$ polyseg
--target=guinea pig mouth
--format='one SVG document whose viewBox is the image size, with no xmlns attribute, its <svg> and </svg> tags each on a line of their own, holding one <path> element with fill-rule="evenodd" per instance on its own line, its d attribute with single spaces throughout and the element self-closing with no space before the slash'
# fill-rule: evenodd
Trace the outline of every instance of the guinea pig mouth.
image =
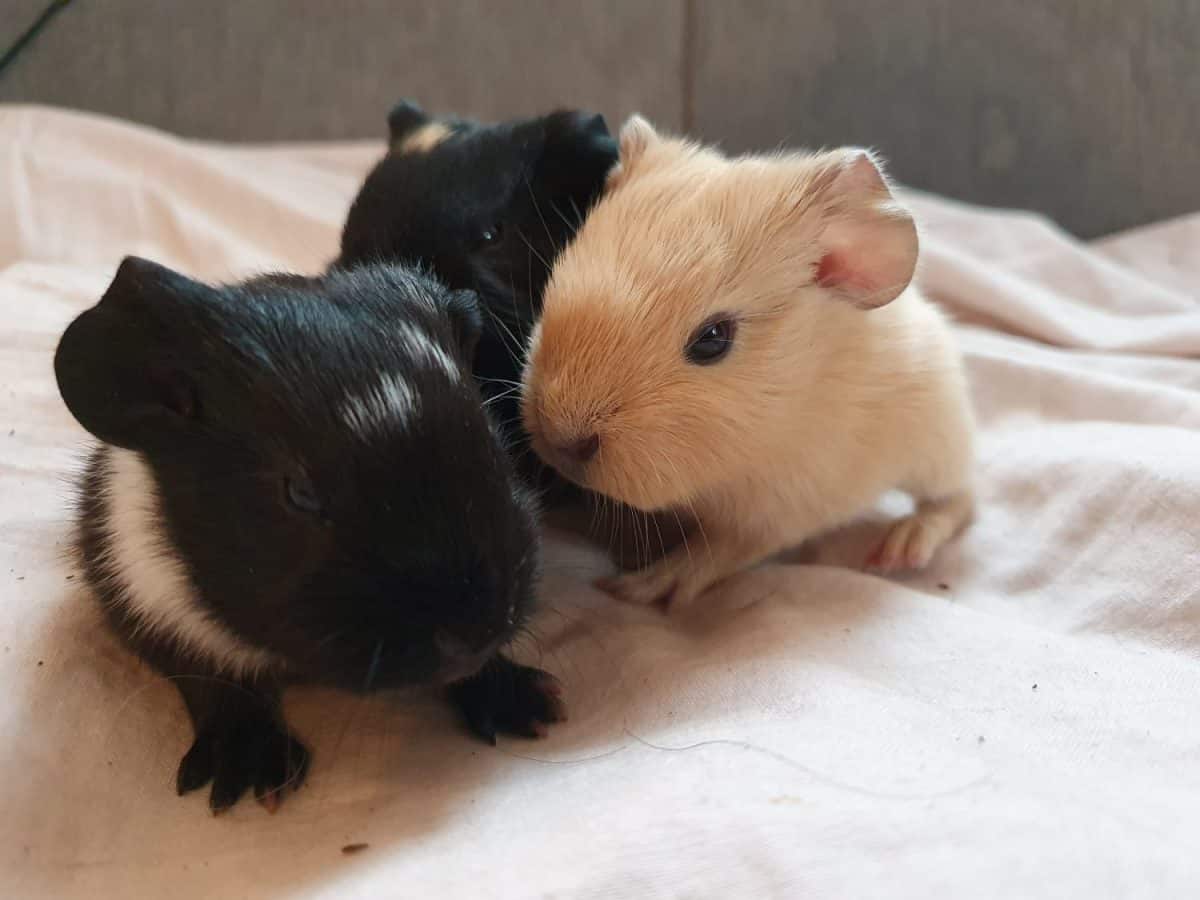
<svg viewBox="0 0 1200 900">
<path fill-rule="evenodd" d="M 354 665 L 347 668 L 343 676 L 336 679 L 335 684 L 356 693 L 367 694 L 409 689 L 423 685 L 442 686 L 470 677 L 480 670 L 494 656 L 508 639 L 508 635 L 501 635 L 481 648 L 471 649 L 464 643 L 450 641 L 443 643 L 440 636 L 435 638 L 433 652 L 420 654 L 420 659 L 410 659 L 402 648 L 389 647 L 387 641 L 379 640 L 366 658 L 362 658 Z"/>
<path fill-rule="evenodd" d="M 531 439 L 532 447 L 539 457 L 566 478 L 587 488 L 589 471 L 594 469 L 600 452 L 600 438 L 595 432 L 582 436 L 574 436 L 557 442 L 549 439 L 540 428 L 527 426 Z"/>
</svg>

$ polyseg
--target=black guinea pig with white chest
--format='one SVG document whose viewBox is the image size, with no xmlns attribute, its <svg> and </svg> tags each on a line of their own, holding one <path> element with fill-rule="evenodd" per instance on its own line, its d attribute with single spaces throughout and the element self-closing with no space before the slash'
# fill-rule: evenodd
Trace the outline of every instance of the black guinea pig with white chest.
<svg viewBox="0 0 1200 900">
<path fill-rule="evenodd" d="M 540 565 L 536 510 L 483 407 L 468 363 L 482 327 L 475 297 L 400 266 L 373 266 L 316 277 L 267 275 L 233 286 L 204 285 L 154 263 L 132 257 L 124 260 L 102 299 L 68 326 L 55 353 L 55 369 L 62 398 L 78 422 L 100 441 L 80 483 L 76 551 L 113 628 L 133 651 L 177 685 L 193 722 L 196 739 L 178 767 L 177 788 L 181 794 L 212 782 L 210 806 L 219 812 L 250 788 L 269 809 L 307 773 L 308 752 L 283 723 L 279 696 L 286 685 L 309 682 L 359 692 L 423 685 L 443 686 L 475 732 L 494 742 L 496 731 L 535 736 L 565 715 L 555 678 L 499 655 L 530 615 Z"/>
<path fill-rule="evenodd" d="M 474 371 L 523 473 L 546 487 L 549 474 L 530 451 L 520 423 L 517 391 L 529 338 L 540 311 L 542 293 L 556 256 L 570 240 L 602 191 L 619 152 L 602 116 L 575 110 L 559 110 L 541 117 L 490 124 L 452 118 L 432 118 L 413 103 L 404 100 L 389 115 L 390 150 L 368 175 L 348 214 L 335 267 L 345 268 L 382 260 L 424 265 L 451 288 L 476 290 L 484 313 L 483 331 L 474 361 Z"/>
</svg>

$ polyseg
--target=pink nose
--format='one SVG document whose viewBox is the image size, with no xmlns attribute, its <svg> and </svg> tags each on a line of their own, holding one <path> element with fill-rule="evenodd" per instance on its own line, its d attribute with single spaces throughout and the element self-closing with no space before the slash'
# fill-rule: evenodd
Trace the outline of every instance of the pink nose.
<svg viewBox="0 0 1200 900">
<path fill-rule="evenodd" d="M 567 444 L 561 445 L 556 449 L 564 456 L 578 463 L 588 463 L 597 453 L 600 446 L 600 438 L 598 434 L 594 433 Z"/>
</svg>

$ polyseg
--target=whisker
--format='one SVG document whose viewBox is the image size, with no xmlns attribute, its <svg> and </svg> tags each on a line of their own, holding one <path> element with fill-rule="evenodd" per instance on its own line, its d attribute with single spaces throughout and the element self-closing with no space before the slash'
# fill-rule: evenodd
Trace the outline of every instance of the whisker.
<svg viewBox="0 0 1200 900">
<path fill-rule="evenodd" d="M 673 507 L 671 510 L 681 534 L 685 551 L 689 560 L 689 565 L 693 564 L 693 560 L 689 542 L 687 536 L 687 531 L 684 527 L 677 511 Z"/>
<path fill-rule="evenodd" d="M 368 692 L 373 684 L 381 660 L 384 647 L 384 642 L 381 640 L 376 643 L 364 682 L 363 692 Z"/>
<path fill-rule="evenodd" d="M 335 631 L 323 639 L 316 645 L 319 650 L 323 648 L 347 632 L 350 626 L 346 626 Z"/>
<path fill-rule="evenodd" d="M 514 364 L 520 363 L 519 352 L 521 343 L 517 337 L 498 315 L 485 304 L 481 304 L 481 307 L 502 332 L 500 336 L 502 345 Z M 505 335 L 511 341 L 511 345 L 504 339 Z"/>
<path fill-rule="evenodd" d="M 486 407 L 493 403 L 501 401 L 520 393 L 520 387 L 514 387 L 494 395 L 484 401 L 482 405 Z M 505 425 L 510 424 L 510 422 L 506 422 Z"/>
<path fill-rule="evenodd" d="M 552 209 L 559 217 L 566 226 L 573 231 L 578 228 L 578 223 L 572 223 L 553 200 L 551 200 L 550 205 Z"/>
<path fill-rule="evenodd" d="M 492 384 L 499 384 L 518 389 L 522 387 L 522 383 L 518 381 L 513 381 L 508 379 L 496 378 L 477 377 L 476 380 L 480 382 Z"/>
<path fill-rule="evenodd" d="M 538 204 L 529 178 L 525 176 L 524 181 L 533 206 L 544 228 L 550 246 L 554 248 L 555 244 L 553 236 Z M 546 263 L 547 271 L 551 267 Z"/>
<path fill-rule="evenodd" d="M 521 322 L 521 316 L 517 299 L 517 291 L 511 268 L 509 266 L 508 273 L 508 278 L 510 285 L 510 293 L 512 301 L 513 314 L 515 322 Z M 535 317 L 532 296 L 530 293 L 529 302 L 529 317 L 531 324 Z M 523 349 L 522 357 L 527 356 L 528 352 L 528 348 L 526 345 Z M 523 365 L 524 360 L 514 360 L 514 362 Z M 530 290 L 532 290 L 532 283 L 529 284 Z"/>
<path fill-rule="evenodd" d="M 548 272 L 551 268 L 550 263 L 538 252 L 530 241 L 518 229 L 517 234 L 526 245 L 530 252 L 540 261 Z"/>
</svg>

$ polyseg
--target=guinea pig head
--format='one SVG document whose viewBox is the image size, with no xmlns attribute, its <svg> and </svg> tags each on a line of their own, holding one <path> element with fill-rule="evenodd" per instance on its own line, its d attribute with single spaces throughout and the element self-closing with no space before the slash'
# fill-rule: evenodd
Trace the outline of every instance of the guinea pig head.
<svg viewBox="0 0 1200 900">
<path fill-rule="evenodd" d="M 271 275 L 230 287 L 209 287 L 145 260 L 125 259 L 103 299 L 69 326 L 56 352 L 56 372 L 65 404 L 85 428 L 115 448 L 107 493 L 124 492 L 121 508 L 144 510 L 138 517 L 109 516 L 108 529 L 132 523 L 158 532 L 147 545 L 160 547 L 186 572 L 186 592 L 170 601 L 191 604 L 244 644 L 269 651 L 295 678 L 358 690 L 447 680 L 470 673 L 514 635 L 529 613 L 539 561 L 533 502 L 519 485 L 482 405 L 467 365 L 481 326 L 474 298 L 399 267 L 369 267 L 314 279 Z"/>
<path fill-rule="evenodd" d="M 610 188 L 553 269 L 523 379 L 522 416 L 538 455 L 579 484 L 644 510 L 687 505 L 723 479 L 742 478 L 760 462 L 762 449 L 804 423 L 805 398 L 823 389 L 820 374 L 830 354 L 845 352 L 847 336 L 862 328 L 863 318 L 898 297 L 912 278 L 918 248 L 912 218 L 897 204 L 875 158 L 865 150 L 849 148 L 829 152 L 729 159 L 689 142 L 661 136 L 637 116 L 621 130 L 621 161 L 610 178 Z"/>
<path fill-rule="evenodd" d="M 575 110 L 560 110 L 541 117 L 491 124 L 431 117 L 414 104 L 405 100 L 389 115 L 390 151 L 367 177 L 349 212 L 335 266 L 346 268 L 372 261 L 402 261 L 427 266 L 449 287 L 477 291 L 484 314 L 484 329 L 474 364 L 486 396 L 498 398 L 501 419 L 516 418 L 516 404 L 506 396 L 517 377 L 551 264 L 600 193 L 618 152 L 602 116 Z"/>
<path fill-rule="evenodd" d="M 403 101 L 389 115 L 390 151 L 368 176 L 350 210 L 342 233 L 341 252 L 334 265 L 345 268 L 366 262 L 397 261 L 428 265 L 450 287 L 477 290 L 484 302 L 501 298 L 494 311 L 504 313 L 516 303 L 519 311 L 537 302 L 553 257 L 574 232 L 586 210 L 598 196 L 618 151 L 602 117 L 577 110 L 560 110 L 541 117 L 493 124 L 430 117 L 410 101 Z"/>
</svg>

